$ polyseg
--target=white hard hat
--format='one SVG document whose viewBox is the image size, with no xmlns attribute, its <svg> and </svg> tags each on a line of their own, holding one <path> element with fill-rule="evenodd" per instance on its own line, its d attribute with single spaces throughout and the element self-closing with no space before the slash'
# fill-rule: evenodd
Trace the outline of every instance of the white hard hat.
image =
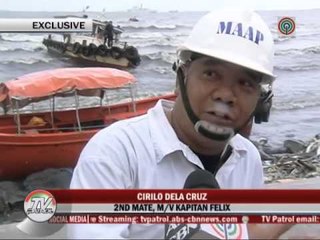
<svg viewBox="0 0 320 240">
<path fill-rule="evenodd" d="M 195 25 L 191 33 L 184 43 L 178 49 L 178 57 L 183 64 L 188 60 L 193 52 L 202 54 L 229 62 L 254 70 L 263 74 L 263 83 L 270 83 L 274 80 L 273 67 L 274 45 L 272 35 L 267 25 L 258 14 L 252 11 L 244 10 L 222 10 L 211 12 L 202 17 Z"/>
</svg>

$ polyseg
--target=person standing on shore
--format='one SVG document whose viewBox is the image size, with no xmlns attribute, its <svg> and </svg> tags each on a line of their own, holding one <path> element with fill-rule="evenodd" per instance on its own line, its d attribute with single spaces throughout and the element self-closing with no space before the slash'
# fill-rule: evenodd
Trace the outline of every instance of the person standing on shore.
<svg viewBox="0 0 320 240">
<path fill-rule="evenodd" d="M 178 60 L 176 67 L 178 85 L 176 90 L 177 96 L 175 102 L 161 100 L 143 116 L 117 122 L 96 134 L 85 147 L 76 166 L 71 183 L 72 189 L 182 189 L 188 175 L 198 168 L 207 170 L 215 176 L 221 188 L 228 189 L 263 188 L 263 170 L 259 153 L 253 144 L 238 133 L 255 118 L 260 122 L 267 118 L 268 111 L 262 111 L 265 102 L 269 100 L 271 95 L 270 89 L 275 78 L 273 74 L 273 64 L 274 46 L 271 33 L 267 25 L 257 13 L 250 11 L 232 11 L 224 10 L 208 13 L 197 22 L 189 36 L 177 51 Z M 159 224 L 131 224 L 81 225 L 69 225 L 71 238 L 164 239 L 164 226 Z M 264 226 L 253 224 L 235 224 L 241 235 L 237 239 L 260 238 L 268 239 L 277 238 L 293 225 L 280 225 Z M 237 236 L 231 236 L 225 227 L 224 237 L 233 240 Z M 219 238 L 218 233 L 213 229 L 208 234 Z"/>
</svg>

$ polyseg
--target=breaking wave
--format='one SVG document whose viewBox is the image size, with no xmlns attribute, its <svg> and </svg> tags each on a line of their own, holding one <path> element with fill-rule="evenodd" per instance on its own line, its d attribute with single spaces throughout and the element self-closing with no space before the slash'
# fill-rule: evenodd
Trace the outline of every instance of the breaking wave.
<svg viewBox="0 0 320 240">
<path fill-rule="evenodd" d="M 161 62 L 168 64 L 174 64 L 172 63 L 176 60 L 176 56 L 175 54 L 171 54 L 166 52 L 155 52 L 157 53 L 153 53 L 144 55 L 141 56 L 143 62 L 150 62 L 150 61 L 154 62 L 158 61 L 158 63 Z"/>
<path fill-rule="evenodd" d="M 38 43 L 43 41 L 44 35 L 31 35 L 20 33 L 3 33 L 0 35 L 0 39 L 1 41 L 14 42 L 36 42 Z"/>
<path fill-rule="evenodd" d="M 294 110 L 308 108 L 319 106 L 320 106 L 320 99 L 319 97 L 315 97 L 311 99 L 306 99 L 298 101 L 283 101 L 276 103 L 273 104 L 272 109 L 277 110 Z"/>
<path fill-rule="evenodd" d="M 0 62 L 0 64 L 4 65 L 21 64 L 30 65 L 42 63 L 46 63 L 46 64 L 54 60 L 55 59 L 49 58 L 37 59 L 33 59 L 32 58 L 28 59 L 19 59 L 4 61 Z"/>
<path fill-rule="evenodd" d="M 123 36 L 124 39 L 154 39 L 152 38 L 157 39 L 165 37 L 161 34 L 162 33 L 156 32 L 148 33 L 150 32 L 146 33 L 138 33 L 133 35 L 128 33 L 124 33 Z"/>
<path fill-rule="evenodd" d="M 276 57 L 277 56 L 290 55 L 295 55 L 312 54 L 320 54 L 320 44 L 319 46 L 315 46 L 299 49 L 293 49 L 295 48 L 290 49 L 280 50 L 275 52 Z"/>
<path fill-rule="evenodd" d="M 176 29 L 176 25 L 151 25 L 147 26 L 124 26 L 123 28 L 126 30 L 155 30 L 159 29 L 164 30 L 172 30 Z"/>
<path fill-rule="evenodd" d="M 286 66 L 275 66 L 275 69 L 285 71 L 294 71 L 292 72 L 298 71 L 302 71 L 315 70 L 319 70 L 320 68 L 320 63 L 316 63 L 312 64 L 304 65 L 298 64 L 300 65 Z"/>
<path fill-rule="evenodd" d="M 32 46 L 28 47 L 27 46 L 21 47 L 14 47 L 12 48 L 8 46 L 7 47 L 3 46 L 0 45 L 0 52 L 18 52 L 22 51 L 31 52 L 39 52 L 45 50 L 45 47 L 39 47 L 41 46 L 36 47 Z"/>
</svg>

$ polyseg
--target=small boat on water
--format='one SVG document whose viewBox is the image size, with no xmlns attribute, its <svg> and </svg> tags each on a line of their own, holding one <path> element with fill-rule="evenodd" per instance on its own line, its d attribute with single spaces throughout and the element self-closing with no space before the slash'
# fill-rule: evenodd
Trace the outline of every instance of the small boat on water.
<svg viewBox="0 0 320 240">
<path fill-rule="evenodd" d="M 132 17 L 128 19 L 130 20 L 128 21 L 135 22 L 139 22 L 139 19 L 136 17 Z"/>
<path fill-rule="evenodd" d="M 49 52 L 63 56 L 69 57 L 73 60 L 86 66 L 96 66 L 113 67 L 121 69 L 136 67 L 140 64 L 141 59 L 137 49 L 133 46 L 129 46 L 126 42 L 120 42 L 120 36 L 123 32 L 120 26 L 113 26 L 113 33 L 114 37 L 112 46 L 107 46 L 104 42 L 104 36 L 103 32 L 107 24 L 110 24 L 107 21 L 93 20 L 93 32 L 90 34 L 68 33 L 64 34 L 49 34 L 48 37 L 43 39 L 43 43 L 47 48 Z"/>
<path fill-rule="evenodd" d="M 81 150 L 90 138 L 99 130 L 119 120 L 125 119 L 144 114 L 147 110 L 155 105 L 158 100 L 162 98 L 174 101 L 176 95 L 172 94 L 136 100 L 134 94 L 135 80 L 134 76 L 127 72 L 109 68 L 60 68 L 62 69 L 49 70 L 25 75 L 16 79 L 0 83 L 0 109 L 4 110 L 0 118 L 0 180 L 9 180 L 22 178 L 32 173 L 49 168 L 71 168 L 75 166 Z M 127 102 L 102 104 L 111 92 L 119 91 L 120 89 L 127 92 L 131 99 Z M 95 97 L 100 102 L 94 106 L 82 108 L 80 98 L 87 100 L 91 97 Z M 31 109 L 32 104 L 48 105 L 47 110 Z M 58 100 L 68 100 L 67 104 L 64 104 L 62 109 L 58 109 Z"/>
</svg>

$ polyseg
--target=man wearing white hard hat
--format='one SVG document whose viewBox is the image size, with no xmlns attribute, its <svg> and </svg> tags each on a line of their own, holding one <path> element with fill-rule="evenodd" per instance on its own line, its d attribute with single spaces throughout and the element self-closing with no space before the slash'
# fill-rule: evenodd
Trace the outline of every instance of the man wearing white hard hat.
<svg viewBox="0 0 320 240">
<path fill-rule="evenodd" d="M 190 35 L 178 49 L 178 60 L 176 66 L 178 88 L 176 89 L 177 97 L 175 102 L 161 100 L 143 116 L 118 122 L 97 133 L 90 141 L 81 154 L 72 179 L 71 188 L 120 189 L 182 189 L 189 174 L 197 169 L 205 169 L 213 174 L 220 187 L 226 189 L 261 188 L 263 184 L 263 171 L 259 153 L 252 143 L 238 133 L 253 119 L 257 122 L 267 121 L 271 104 L 273 75 L 273 40 L 269 29 L 259 15 L 250 11 L 216 11 L 206 15 L 197 22 Z M 78 224 L 70 227 L 71 238 L 156 239 L 163 239 L 167 237 L 164 226 L 160 224 L 136 224 L 84 225 Z M 206 232 L 215 239 L 277 238 L 291 225 L 261 227 L 257 225 L 250 225 L 248 235 L 247 224 L 232 224 L 235 226 L 213 226 L 201 225 L 202 232 Z M 196 236 L 188 236 L 185 240 Z M 231 234 L 228 229 L 233 229 Z"/>
</svg>

